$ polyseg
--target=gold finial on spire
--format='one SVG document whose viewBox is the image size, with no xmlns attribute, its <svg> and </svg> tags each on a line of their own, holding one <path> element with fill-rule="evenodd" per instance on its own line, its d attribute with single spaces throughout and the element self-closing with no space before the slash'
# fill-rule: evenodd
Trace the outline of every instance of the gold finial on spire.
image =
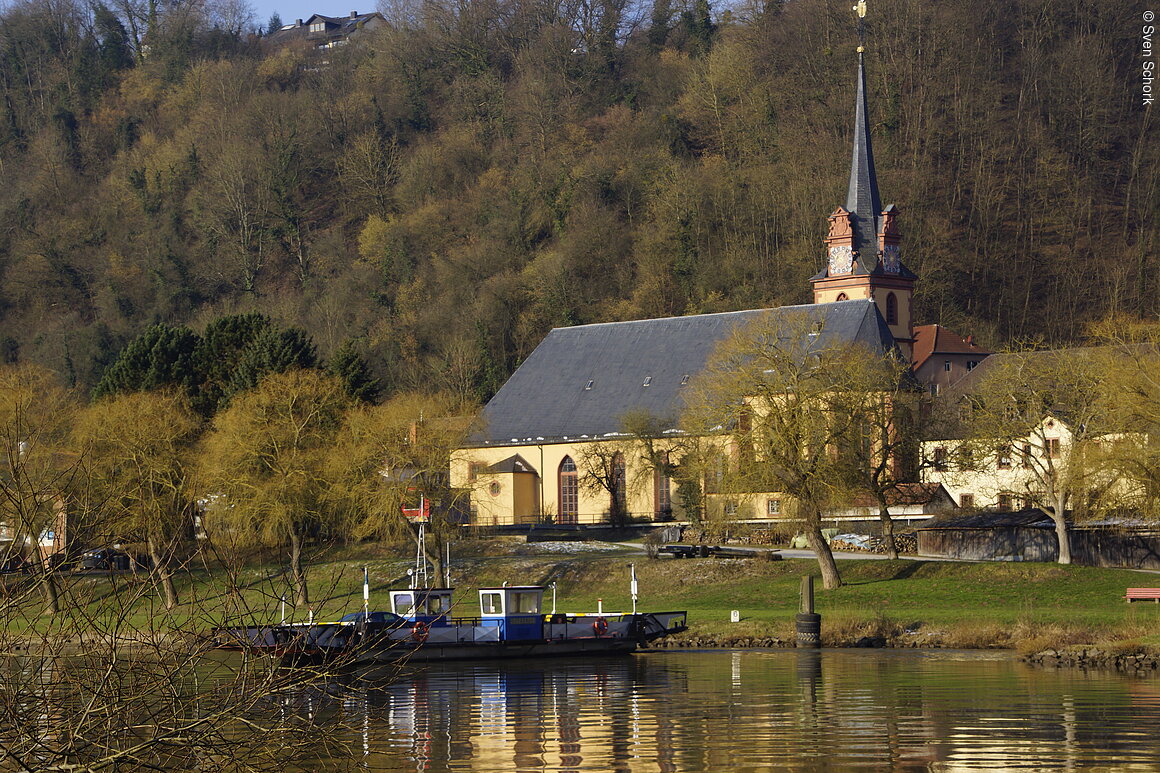
<svg viewBox="0 0 1160 773">
<path fill-rule="evenodd" d="M 867 5 L 866 0 L 858 0 L 857 4 L 851 8 L 858 15 L 858 25 L 859 45 L 857 49 L 859 54 L 863 53 L 865 40 L 865 18 L 867 14 Z"/>
</svg>

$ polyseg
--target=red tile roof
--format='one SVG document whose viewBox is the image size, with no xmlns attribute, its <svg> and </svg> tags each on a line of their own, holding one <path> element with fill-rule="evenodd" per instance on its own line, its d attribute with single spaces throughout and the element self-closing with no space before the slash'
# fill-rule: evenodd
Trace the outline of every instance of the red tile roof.
<svg viewBox="0 0 1160 773">
<path fill-rule="evenodd" d="M 970 338 L 964 339 L 955 333 L 939 325 L 919 325 L 913 328 L 915 342 L 914 347 L 914 368 L 917 369 L 934 354 L 977 354 L 982 357 L 992 353 L 973 343 Z"/>
</svg>

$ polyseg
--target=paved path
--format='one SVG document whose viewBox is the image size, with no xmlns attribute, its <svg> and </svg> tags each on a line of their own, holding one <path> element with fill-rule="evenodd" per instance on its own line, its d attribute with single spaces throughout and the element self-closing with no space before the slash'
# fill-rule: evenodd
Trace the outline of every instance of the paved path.
<svg viewBox="0 0 1160 773">
<path fill-rule="evenodd" d="M 816 555 L 812 550 L 802 549 L 768 548 L 731 545 L 722 545 L 734 551 L 757 555 L 767 552 L 776 552 L 784 558 L 805 559 L 816 560 Z M 885 554 L 833 551 L 835 560 L 888 560 Z M 940 557 L 908 554 L 898 556 L 903 560 L 946 561 L 957 560 Z M 643 553 L 645 549 L 638 543 L 616 543 Z"/>
</svg>

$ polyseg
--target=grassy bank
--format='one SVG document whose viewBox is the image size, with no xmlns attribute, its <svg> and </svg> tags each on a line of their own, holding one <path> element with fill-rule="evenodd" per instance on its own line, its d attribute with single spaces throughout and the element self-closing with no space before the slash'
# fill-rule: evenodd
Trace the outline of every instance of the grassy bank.
<svg viewBox="0 0 1160 773">
<path fill-rule="evenodd" d="M 823 616 L 823 639 L 828 646 L 849 646 L 866 637 L 896 646 L 999 647 L 1030 651 L 1071 644 L 1091 644 L 1120 649 L 1160 650 L 1160 604 L 1124 603 L 1125 587 L 1160 585 L 1160 576 L 1121 570 L 1028 563 L 969 563 L 865 560 L 840 562 L 845 586 L 830 592 L 816 587 L 816 608 Z M 594 611 L 599 597 L 607 612 L 631 609 L 628 565 L 635 562 L 643 610 L 688 609 L 692 629 L 686 637 L 726 644 L 755 639 L 792 639 L 801 575 L 817 572 L 815 561 L 744 559 L 653 560 L 623 553 L 512 554 L 536 550 L 532 545 L 504 549 L 492 545 L 454 559 L 451 581 L 461 590 L 459 615 L 478 613 L 473 588 L 490 585 L 557 583 L 557 607 L 562 611 Z M 231 582 L 204 568 L 182 573 L 178 586 L 185 603 L 171 615 L 162 611 L 146 578 L 78 576 L 67 579 L 70 603 L 90 605 L 97 615 L 117 614 L 130 626 L 155 626 L 162 616 L 175 627 L 205 626 L 227 610 L 257 619 L 278 620 L 281 595 L 292 598 L 285 575 L 278 566 L 259 564 L 242 569 Z M 331 555 L 309 569 L 315 619 L 329 618 L 362 608 L 361 567 L 370 566 L 372 608 L 388 609 L 388 589 L 406 587 L 408 560 L 399 553 L 360 550 Z M 308 611 L 286 606 L 293 619 L 304 620 Z M 9 628 L 19 620 L 39 626 L 34 616 L 10 617 Z M 739 610 L 742 622 L 729 623 L 729 612 Z"/>
</svg>

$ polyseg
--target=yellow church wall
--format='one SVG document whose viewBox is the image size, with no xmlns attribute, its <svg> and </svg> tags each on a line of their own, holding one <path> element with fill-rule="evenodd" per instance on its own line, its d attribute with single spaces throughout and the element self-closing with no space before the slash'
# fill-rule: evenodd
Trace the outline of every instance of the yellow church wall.
<svg viewBox="0 0 1160 773">
<path fill-rule="evenodd" d="M 818 290 L 815 294 L 815 303 L 828 303 L 837 302 L 839 295 L 845 294 L 846 300 L 865 299 L 869 297 L 868 288 L 865 284 L 851 282 L 850 284 L 845 286 L 837 285 Z"/>
<path fill-rule="evenodd" d="M 511 498 L 513 513 L 534 519 L 538 518 L 539 512 L 538 489 L 539 491 L 538 476 L 530 473 L 520 473 L 509 476 L 512 478 L 512 494 Z"/>
<path fill-rule="evenodd" d="M 577 524 L 594 524 L 607 522 L 611 503 L 609 492 L 593 483 L 589 472 L 600 456 L 619 450 L 624 455 L 626 470 L 626 506 L 631 517 L 653 517 L 655 507 L 653 470 L 645 464 L 641 450 L 628 441 L 583 441 L 564 443 L 460 449 L 451 454 L 451 483 L 452 487 L 470 490 L 476 523 L 483 525 L 510 525 L 541 521 L 559 522 L 560 468 L 565 457 L 570 457 L 577 468 L 578 481 Z M 518 454 L 537 474 L 487 473 L 485 469 Z M 670 502 L 675 496 L 675 485 L 670 481 Z M 470 471 L 475 466 L 474 480 Z"/>
</svg>

